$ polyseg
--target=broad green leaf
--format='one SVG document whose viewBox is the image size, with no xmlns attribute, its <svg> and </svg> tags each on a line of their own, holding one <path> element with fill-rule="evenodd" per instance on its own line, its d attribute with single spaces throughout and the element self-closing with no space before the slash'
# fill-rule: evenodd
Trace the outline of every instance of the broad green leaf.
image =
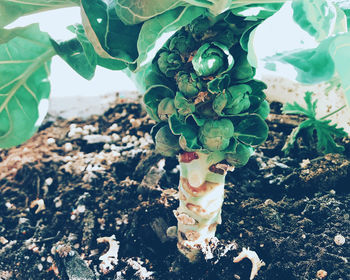
<svg viewBox="0 0 350 280">
<path fill-rule="evenodd" d="M 22 1 L 14 0 L 0 0 L 0 28 L 5 26 L 16 20 L 19 17 L 35 13 L 56 9 L 75 6 L 79 5 L 79 0 L 20 0 Z"/>
<path fill-rule="evenodd" d="M 228 152 L 225 154 L 225 158 L 229 164 L 230 164 L 235 167 L 241 167 L 245 165 L 248 161 L 254 150 L 251 146 L 240 143 L 236 141 L 234 148 L 232 152 Z"/>
<path fill-rule="evenodd" d="M 114 0 L 116 4 L 116 12 L 119 18 L 126 24 L 131 25 L 146 21 L 152 18 L 162 14 L 168 11 L 178 7 L 181 5 L 184 5 L 184 1 L 180 0 L 172 1 L 174 0 L 161 0 L 163 1 L 155 0 Z"/>
<path fill-rule="evenodd" d="M 235 137 L 240 141 L 248 145 L 253 145 L 253 146 L 262 144 L 267 138 L 268 134 L 268 127 L 266 123 L 259 115 L 253 114 L 251 115 L 245 116 L 235 127 Z"/>
<path fill-rule="evenodd" d="M 127 66 L 131 67 L 138 57 L 137 42 L 140 30 L 142 24 L 134 25 L 125 25 L 117 16 L 114 3 L 110 1 L 107 3 L 102 0 L 91 1 L 89 0 L 81 0 L 81 6 L 82 20 L 86 36 L 92 44 L 97 54 L 104 59 L 114 60 L 121 66 L 119 69 L 127 68 Z M 99 61 L 99 64 L 107 63 L 107 61 Z"/>
<path fill-rule="evenodd" d="M 92 66 L 96 64 L 109 69 L 114 70 L 119 70 L 126 69 L 126 64 L 123 62 L 119 60 L 106 58 L 103 58 L 96 53 L 94 48 L 93 46 L 86 36 L 83 26 L 81 24 L 77 24 L 73 26 L 69 26 L 69 30 L 76 34 L 77 38 L 79 41 L 89 62 Z"/>
<path fill-rule="evenodd" d="M 58 42 L 51 40 L 52 43 L 57 54 L 65 61 L 80 75 L 84 78 L 90 80 L 93 78 L 95 72 L 96 66 L 96 61 L 91 60 L 85 52 L 80 41 L 76 38 L 70 40 L 62 42 Z"/>
<path fill-rule="evenodd" d="M 350 57 L 350 34 L 346 33 L 338 36 L 334 38 L 329 48 L 329 52 L 334 62 L 336 72 L 337 72 L 341 80 L 342 86 L 345 92 L 345 96 L 347 101 L 347 105 L 350 106 L 350 69 L 349 65 Z"/>
<path fill-rule="evenodd" d="M 275 56 L 265 58 L 264 60 L 271 65 L 275 64 L 277 62 L 286 63 L 292 65 L 297 73 L 296 80 L 302 83 L 309 84 L 322 82 L 331 79 L 334 73 L 334 63 L 332 58 L 329 53 L 329 47 L 332 42 L 333 38 L 329 38 L 321 42 L 319 46 L 313 49 L 301 50 L 278 54 L 274 55 Z"/>
<path fill-rule="evenodd" d="M 166 12 L 146 21 L 142 26 L 137 43 L 137 47 L 139 54 L 138 65 L 140 66 L 143 61 L 147 58 L 147 53 L 154 48 L 157 40 L 163 34 L 167 32 L 175 31 L 184 26 L 188 24 L 193 20 L 205 12 L 205 9 L 191 6 L 186 7 L 179 7 L 175 9 Z"/>
<path fill-rule="evenodd" d="M 38 25 L 34 24 L 24 28 L 13 30 L 14 34 L 8 42 L 0 45 L 0 148 L 6 148 L 20 144 L 29 139 L 37 129 L 46 113 L 44 109 L 46 104 L 48 107 L 48 99 L 50 91 L 50 85 L 48 81 L 50 61 L 55 52 L 50 42 L 49 36 L 45 33 L 41 32 Z"/>
<path fill-rule="evenodd" d="M 329 2 L 331 1 L 321 0 L 310 0 L 306 1 L 302 0 L 295 0 L 292 2 L 293 16 L 296 23 L 302 28 L 306 31 L 318 41 L 321 41 L 327 38 L 332 34 L 334 25 L 336 18 L 336 11 L 334 5 Z"/>
</svg>

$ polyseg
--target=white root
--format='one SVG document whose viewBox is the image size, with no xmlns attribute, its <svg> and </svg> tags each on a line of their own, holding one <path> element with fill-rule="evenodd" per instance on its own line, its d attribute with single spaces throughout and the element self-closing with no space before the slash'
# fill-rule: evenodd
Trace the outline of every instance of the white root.
<svg viewBox="0 0 350 280">
<path fill-rule="evenodd" d="M 113 235 L 109 237 L 102 237 L 97 239 L 97 243 L 109 242 L 109 250 L 98 259 L 103 262 L 99 265 L 100 269 L 103 274 L 106 274 L 114 268 L 118 263 L 118 259 L 119 245 L 119 241 L 115 241 L 115 235 Z"/>
<path fill-rule="evenodd" d="M 261 260 L 260 259 L 255 251 L 252 251 L 248 249 L 244 248 L 242 250 L 237 257 L 235 257 L 233 261 L 234 263 L 238 263 L 239 262 L 245 258 L 247 258 L 251 261 L 252 265 L 252 268 L 250 276 L 250 280 L 253 280 L 256 275 L 257 275 L 260 268 L 266 264 Z"/>
</svg>

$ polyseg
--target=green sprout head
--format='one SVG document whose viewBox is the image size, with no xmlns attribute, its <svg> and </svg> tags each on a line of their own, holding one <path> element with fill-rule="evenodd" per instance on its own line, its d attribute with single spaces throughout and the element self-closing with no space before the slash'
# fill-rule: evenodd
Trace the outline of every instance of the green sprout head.
<svg viewBox="0 0 350 280">
<path fill-rule="evenodd" d="M 174 99 L 172 98 L 167 97 L 162 100 L 161 101 L 158 106 L 158 115 L 160 119 L 160 120 L 164 121 L 168 120 L 169 116 L 170 116 L 175 113 L 176 113 L 176 109 L 174 103 Z"/>
<path fill-rule="evenodd" d="M 186 32 L 183 29 L 178 32 L 171 38 L 170 38 L 168 42 L 168 46 L 169 50 L 174 51 L 174 50 L 184 55 L 188 54 L 195 49 L 195 42 L 193 38 L 190 33 Z"/>
<path fill-rule="evenodd" d="M 198 76 L 212 76 L 227 72 L 232 68 L 234 61 L 232 56 L 229 52 L 228 48 L 224 45 L 220 43 L 216 42 L 212 42 L 210 43 L 206 43 L 199 48 L 197 52 L 193 58 L 192 63 L 194 69 Z"/>
<path fill-rule="evenodd" d="M 199 139 L 202 144 L 204 148 L 208 149 L 210 151 L 218 151 L 226 149 L 229 146 L 230 140 L 234 133 L 234 127 L 232 123 L 229 119 L 223 119 L 219 120 L 207 120 L 203 126 L 201 127 L 200 132 Z"/>
<path fill-rule="evenodd" d="M 180 55 L 177 51 L 172 51 L 165 49 L 164 49 L 158 54 L 157 59 L 157 64 L 160 71 L 167 77 L 174 77 L 176 73 L 180 70 L 183 64 L 182 59 Z"/>
<path fill-rule="evenodd" d="M 179 89 L 183 94 L 185 97 L 190 98 L 195 96 L 200 92 L 203 87 L 203 85 L 199 77 L 194 73 L 179 72 L 179 73 L 176 78 L 176 81 Z"/>
</svg>

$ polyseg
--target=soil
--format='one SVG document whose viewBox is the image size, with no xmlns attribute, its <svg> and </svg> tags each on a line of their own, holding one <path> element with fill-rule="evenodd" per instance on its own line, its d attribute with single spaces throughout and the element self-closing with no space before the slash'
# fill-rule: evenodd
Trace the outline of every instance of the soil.
<svg viewBox="0 0 350 280">
<path fill-rule="evenodd" d="M 269 137 L 265 144 L 258 148 L 246 166 L 228 174 L 222 217 L 223 223 L 217 228 L 217 240 L 212 240 L 211 248 L 197 264 L 189 264 L 177 250 L 176 240 L 166 234 L 167 229 L 177 223 L 172 211 L 177 208 L 177 188 L 179 173 L 176 158 L 164 158 L 154 153 L 154 146 L 149 133 L 154 123 L 146 115 L 139 101 L 120 100 L 102 115 L 92 117 L 87 120 L 75 119 L 46 122 L 32 139 L 20 146 L 0 152 L 0 279 L 126 279 L 206 279 L 249 279 L 252 263 L 247 259 L 233 264 L 233 260 L 244 247 L 254 250 L 265 263 L 255 280 L 288 279 L 300 279 L 304 280 L 321 279 L 343 280 L 350 279 L 350 186 L 350 144 L 346 139 L 342 140 L 346 148 L 344 155 L 334 154 L 323 155 L 318 153 L 314 146 L 300 141 L 289 156 L 282 154 L 281 149 L 288 134 L 301 120 L 296 116 L 280 116 L 280 104 L 274 102 L 268 122 L 270 129 Z M 114 250 L 113 256 L 108 259 L 104 254 L 109 250 L 108 238 Z"/>
</svg>

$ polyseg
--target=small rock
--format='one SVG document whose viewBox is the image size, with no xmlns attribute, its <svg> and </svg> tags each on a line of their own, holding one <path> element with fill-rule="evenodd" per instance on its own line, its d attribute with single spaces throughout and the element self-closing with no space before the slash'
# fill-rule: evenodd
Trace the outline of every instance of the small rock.
<svg viewBox="0 0 350 280">
<path fill-rule="evenodd" d="M 53 138 L 48 138 L 47 140 L 47 144 L 50 145 L 56 144 L 55 143 L 55 139 Z"/>
<path fill-rule="evenodd" d="M 345 244 L 345 237 L 340 234 L 338 234 L 334 237 L 334 241 L 336 245 L 341 246 Z"/>
<path fill-rule="evenodd" d="M 327 271 L 320 269 L 322 270 L 318 270 L 316 274 L 316 277 L 319 279 L 324 279 L 327 275 Z"/>
</svg>

